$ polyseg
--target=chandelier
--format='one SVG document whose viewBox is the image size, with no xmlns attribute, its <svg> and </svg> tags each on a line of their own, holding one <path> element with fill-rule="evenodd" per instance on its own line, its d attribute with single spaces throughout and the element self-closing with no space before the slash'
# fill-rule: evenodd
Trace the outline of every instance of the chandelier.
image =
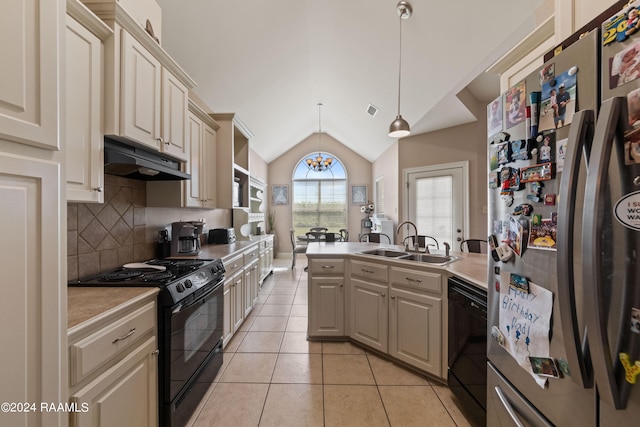
<svg viewBox="0 0 640 427">
<path fill-rule="evenodd" d="M 333 158 L 329 157 L 323 157 L 320 150 L 321 136 L 322 131 L 321 128 L 321 111 L 322 103 L 318 103 L 318 120 L 319 124 L 318 137 L 318 155 L 314 158 L 311 157 L 306 159 L 307 167 L 312 171 L 318 172 L 322 172 L 331 168 L 333 160 Z"/>
</svg>

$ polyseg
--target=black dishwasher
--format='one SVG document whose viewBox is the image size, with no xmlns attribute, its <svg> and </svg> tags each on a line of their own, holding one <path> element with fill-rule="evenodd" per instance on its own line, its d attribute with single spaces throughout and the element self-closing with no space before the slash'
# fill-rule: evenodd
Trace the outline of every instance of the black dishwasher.
<svg viewBox="0 0 640 427">
<path fill-rule="evenodd" d="M 448 282 L 448 385 L 453 393 L 461 400 L 463 413 L 476 425 L 485 425 L 486 420 L 487 338 L 487 292 L 456 277 L 451 277 Z"/>
</svg>

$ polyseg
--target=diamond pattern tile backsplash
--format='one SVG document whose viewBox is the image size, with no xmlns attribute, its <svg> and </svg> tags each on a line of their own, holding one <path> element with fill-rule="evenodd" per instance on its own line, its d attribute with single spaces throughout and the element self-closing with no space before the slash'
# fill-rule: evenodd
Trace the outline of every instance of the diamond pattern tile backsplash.
<svg viewBox="0 0 640 427">
<path fill-rule="evenodd" d="M 68 280 L 74 280 L 114 268 L 126 263 L 146 260 L 154 257 L 155 246 L 154 242 L 145 242 L 147 220 L 146 195 L 146 182 L 105 174 L 105 202 L 101 204 L 91 203 L 68 203 Z"/>
</svg>

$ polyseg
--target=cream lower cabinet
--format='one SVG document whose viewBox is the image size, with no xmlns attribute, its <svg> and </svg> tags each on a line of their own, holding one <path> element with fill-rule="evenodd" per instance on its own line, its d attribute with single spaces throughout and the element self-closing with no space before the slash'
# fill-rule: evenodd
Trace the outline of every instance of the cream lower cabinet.
<svg viewBox="0 0 640 427">
<path fill-rule="evenodd" d="M 425 271 L 420 271 L 391 267 L 390 271 L 389 342 L 389 354 L 393 357 L 431 374 L 441 378 L 445 375 L 442 366 L 442 361 L 444 345 L 442 327 L 442 294 L 444 276 L 440 273 Z"/>
<path fill-rule="evenodd" d="M 388 305 L 388 267 L 375 264 L 352 260 L 351 263 L 349 284 L 350 318 L 349 329 L 351 338 L 382 352 L 388 352 L 388 318 L 389 314 Z"/>
<path fill-rule="evenodd" d="M 69 413 L 71 427 L 99 427 L 131 425 L 140 426 L 156 426 L 158 422 L 157 312 L 156 303 L 157 291 L 153 290 L 133 301 L 122 305 L 85 323 L 72 328 L 69 332 L 69 368 L 70 402 L 76 404 L 77 411 Z"/>
<path fill-rule="evenodd" d="M 243 279 L 242 272 L 237 272 L 237 273 L 229 277 L 225 280 L 223 297 L 224 295 L 224 320 L 223 324 L 224 334 L 224 347 L 229 342 L 244 320 L 242 305 L 242 287 Z"/>
<path fill-rule="evenodd" d="M 244 271 L 243 303 L 244 315 L 245 319 L 249 315 L 253 308 L 255 299 L 257 299 L 259 283 L 259 261 L 256 257 L 250 264 L 245 266 Z"/>
<path fill-rule="evenodd" d="M 256 244 L 249 248 L 243 253 L 233 255 L 228 259 L 223 261 L 225 266 L 225 278 L 223 295 L 224 299 L 223 346 L 226 346 L 236 332 L 253 309 L 259 286 L 258 278 L 259 270 L 258 245 Z"/>
<path fill-rule="evenodd" d="M 345 259 L 335 259 L 309 258 L 309 301 L 308 336 L 313 337 L 345 337 Z"/>
<path fill-rule="evenodd" d="M 267 277 L 273 270 L 273 262 L 274 240 L 273 235 L 267 235 L 260 243 L 260 251 L 259 255 L 260 261 L 260 270 L 259 283 L 262 284 Z"/>
</svg>

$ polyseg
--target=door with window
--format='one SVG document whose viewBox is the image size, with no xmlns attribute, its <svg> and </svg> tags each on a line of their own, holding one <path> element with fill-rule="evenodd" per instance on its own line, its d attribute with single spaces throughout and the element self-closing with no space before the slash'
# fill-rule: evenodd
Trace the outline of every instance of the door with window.
<svg viewBox="0 0 640 427">
<path fill-rule="evenodd" d="M 468 162 L 461 162 L 407 169 L 404 174 L 405 184 L 405 217 L 410 221 L 416 224 L 419 234 L 435 237 L 440 248 L 444 249 L 443 243 L 448 242 L 453 250 L 459 250 L 459 243 L 466 238 L 468 225 Z"/>
</svg>

